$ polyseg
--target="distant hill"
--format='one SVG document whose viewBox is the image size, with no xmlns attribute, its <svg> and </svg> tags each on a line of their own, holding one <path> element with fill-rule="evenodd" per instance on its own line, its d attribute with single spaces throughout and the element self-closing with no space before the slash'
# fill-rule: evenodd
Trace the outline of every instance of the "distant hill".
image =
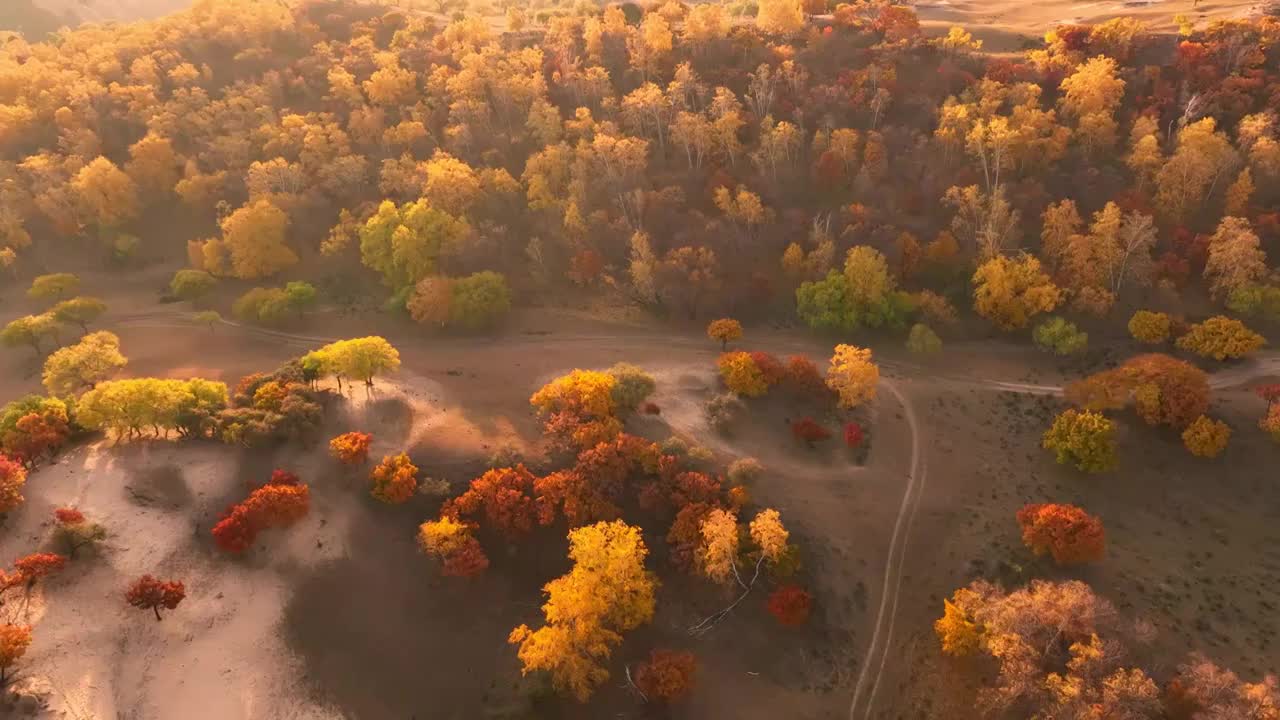
<svg viewBox="0 0 1280 720">
<path fill-rule="evenodd" d="M 60 11 L 54 11 L 36 5 L 34 0 L 0 0 L 0 31 L 17 31 L 29 38 L 41 37 L 61 27 L 78 24 L 78 18 L 74 13 L 68 14 L 65 8 Z"/>
<path fill-rule="evenodd" d="M 152 18 L 175 12 L 191 5 L 193 0 L 18 0 L 19 4 L 33 2 L 57 15 L 71 13 L 82 22 L 98 22 L 112 20 L 132 20 Z"/>
</svg>

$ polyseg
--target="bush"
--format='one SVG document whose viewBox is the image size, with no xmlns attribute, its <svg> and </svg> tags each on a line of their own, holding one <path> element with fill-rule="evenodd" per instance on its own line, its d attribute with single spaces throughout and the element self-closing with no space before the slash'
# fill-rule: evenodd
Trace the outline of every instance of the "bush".
<svg viewBox="0 0 1280 720">
<path fill-rule="evenodd" d="M 663 650 L 653 650 L 648 661 L 639 665 L 636 672 L 635 683 L 648 701 L 668 703 L 678 700 L 687 694 L 695 684 L 696 663 L 692 653 Z"/>
<path fill-rule="evenodd" d="M 185 301 L 195 302 L 207 295 L 217 284 L 216 278 L 209 273 L 201 270 L 184 269 L 176 272 L 170 282 L 170 292 L 175 296 Z"/>
<path fill-rule="evenodd" d="M 910 330 L 906 344 L 908 350 L 915 354 L 925 355 L 938 353 L 942 348 L 942 341 L 934 331 L 926 325 L 921 323 L 916 323 Z"/>
<path fill-rule="evenodd" d="M 708 400 L 705 406 L 705 413 L 709 423 L 713 428 L 722 433 L 730 433 L 735 422 L 746 412 L 746 406 L 737 396 L 729 393 L 721 393 Z"/>
<path fill-rule="evenodd" d="M 253 491 L 246 500 L 232 507 L 212 529 L 212 534 L 219 548 L 228 553 L 239 554 L 248 550 L 254 542 L 259 532 L 267 529 L 287 527 L 297 522 L 309 512 L 309 487 L 297 483 L 296 475 L 273 473 L 272 482 Z"/>
<path fill-rule="evenodd" d="M 372 487 L 371 494 L 374 498 L 389 504 L 401 504 L 411 498 L 417 489 L 417 468 L 404 452 L 394 456 L 386 456 L 371 474 Z"/>
<path fill-rule="evenodd" d="M 812 597 L 808 592 L 797 586 L 787 585 L 779 588 L 770 595 L 767 604 L 768 610 L 780 624 L 790 627 L 800 626 L 806 623 L 810 615 L 812 604 Z"/>
<path fill-rule="evenodd" d="M 331 454 L 341 462 L 347 465 L 364 464 L 367 460 L 372 438 L 371 434 L 354 431 L 336 436 L 330 440 L 329 447 Z"/>
<path fill-rule="evenodd" d="M 764 374 L 750 354 L 746 352 L 737 351 L 722 354 L 717 362 L 718 368 L 727 388 L 736 395 L 748 397 L 758 397 L 764 395 L 768 389 L 768 383 Z"/>
<path fill-rule="evenodd" d="M 1171 318 L 1165 313 L 1140 310 L 1134 313 L 1128 324 L 1129 333 L 1135 340 L 1147 344 L 1160 344 L 1168 340 L 1171 331 L 1172 323 Z"/>
<path fill-rule="evenodd" d="M 1051 555 L 1055 563 L 1060 566 L 1073 565 L 1096 561 L 1102 558 L 1105 545 L 1105 534 L 1101 521 L 1075 506 L 1064 504 L 1029 504 L 1019 510 L 1016 517 L 1022 531 L 1024 544 L 1038 556 Z"/>
<path fill-rule="evenodd" d="M 1264 346 L 1266 342 L 1262 336 L 1248 328 L 1241 321 L 1223 316 L 1216 316 L 1199 323 L 1192 325 L 1189 331 L 1178 339 L 1176 344 L 1178 348 L 1192 352 L 1204 357 L 1211 357 L 1218 361 L 1243 357 L 1252 353 Z"/>
<path fill-rule="evenodd" d="M 617 363 L 608 370 L 608 374 L 614 378 L 615 383 L 611 391 L 615 411 L 619 413 L 635 411 L 656 388 L 656 384 L 652 376 L 638 367 L 625 363 Z"/>
<path fill-rule="evenodd" d="M 831 433 L 813 420 L 812 418 L 806 417 L 792 422 L 791 427 L 792 434 L 796 439 L 804 442 L 807 446 L 812 447 L 815 442 L 825 441 L 831 437 Z"/>
<path fill-rule="evenodd" d="M 1114 423 L 1099 413 L 1069 409 L 1059 415 L 1051 428 L 1043 437 L 1043 447 L 1055 452 L 1058 464 L 1073 464 L 1077 469 L 1092 473 L 1108 470 L 1115 465 L 1116 453 L 1114 434 Z"/>
<path fill-rule="evenodd" d="M 451 287 L 450 322 L 459 327 L 472 330 L 485 328 L 493 325 L 510 310 L 510 294 L 505 277 L 497 272 L 485 271 L 465 277 L 456 279 Z"/>
<path fill-rule="evenodd" d="M 1280 287 L 1268 285 L 1247 284 L 1232 291 L 1229 296 L 1226 305 L 1233 312 L 1248 316 L 1259 316 L 1273 321 L 1280 319 Z"/>
<path fill-rule="evenodd" d="M 820 398 L 828 395 L 830 391 L 821 372 L 815 363 L 804 356 L 794 355 L 788 357 L 785 371 L 787 384 L 798 394 Z"/>
<path fill-rule="evenodd" d="M 1221 454 L 1227 446 L 1232 432 L 1225 422 L 1215 420 L 1202 415 L 1189 425 L 1182 434 L 1184 445 L 1196 457 L 1213 458 Z"/>
<path fill-rule="evenodd" d="M 250 289 L 234 302 L 232 308 L 233 316 L 242 321 L 270 325 L 282 323 L 290 314 L 290 300 L 285 290 L 278 288 L 259 288 Z"/>
<path fill-rule="evenodd" d="M 764 466 L 756 459 L 752 457 L 736 459 L 727 468 L 727 478 L 732 485 L 748 485 L 764 475 Z"/>
<path fill-rule="evenodd" d="M 1033 332 L 1033 341 L 1040 347 L 1057 355 L 1064 356 L 1082 352 L 1087 348 L 1088 340 L 1088 335 L 1078 329 L 1076 325 L 1060 317 L 1053 317 L 1038 325 Z"/>
<path fill-rule="evenodd" d="M 865 439 L 865 434 L 864 430 L 860 424 L 856 422 L 850 422 L 845 425 L 843 433 L 844 441 L 847 447 L 851 449 L 855 449 L 861 446 Z"/>
</svg>

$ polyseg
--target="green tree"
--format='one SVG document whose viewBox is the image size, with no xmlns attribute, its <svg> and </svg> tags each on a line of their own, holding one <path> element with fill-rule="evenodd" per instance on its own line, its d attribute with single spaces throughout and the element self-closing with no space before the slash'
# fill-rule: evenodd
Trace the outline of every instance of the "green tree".
<svg viewBox="0 0 1280 720">
<path fill-rule="evenodd" d="M 72 273 L 55 273 L 38 276 L 34 279 L 27 293 L 28 297 L 34 300 L 51 301 L 57 301 L 73 295 L 77 292 L 80 286 L 80 278 Z"/>
<path fill-rule="evenodd" d="M 302 281 L 290 281 L 284 289 L 289 308 L 300 316 L 315 306 L 318 296 L 316 288 L 312 284 Z"/>
<path fill-rule="evenodd" d="M 217 284 L 216 278 L 209 273 L 202 270 L 183 269 L 176 272 L 170 282 L 170 293 L 179 298 L 194 303 L 207 295 Z"/>
<path fill-rule="evenodd" d="M 58 337 L 57 322 L 52 313 L 44 313 L 39 315 L 30 315 L 18 318 L 8 323 L 0 332 L 0 342 L 7 347 L 17 347 L 21 345 L 30 345 L 39 356 L 41 352 L 41 343 L 47 338 L 52 338 L 56 343 Z"/>
<path fill-rule="evenodd" d="M 492 325 L 510 310 L 510 295 L 505 277 L 497 272 L 485 271 L 454 280 L 451 288 L 450 323 L 468 329 L 481 329 Z"/>
<path fill-rule="evenodd" d="M 396 290 L 412 285 L 437 271 L 439 257 L 459 247 L 472 230 L 466 221 L 434 208 L 424 199 L 398 207 L 390 201 L 384 201 L 359 231 L 362 264 L 382 274 L 386 286 Z"/>
<path fill-rule="evenodd" d="M 57 303 L 50 311 L 58 322 L 75 325 L 81 328 L 83 333 L 88 333 L 88 325 L 98 319 L 107 309 L 106 303 L 96 298 L 88 297 L 76 297 Z"/>
<path fill-rule="evenodd" d="M 1057 355 L 1064 356 L 1082 352 L 1087 348 L 1088 340 L 1088 334 L 1079 330 L 1076 325 L 1060 317 L 1053 317 L 1038 325 L 1033 332 L 1033 341 L 1040 347 Z"/>
<path fill-rule="evenodd" d="M 83 336 L 78 343 L 57 350 L 46 359 L 43 370 L 42 381 L 49 394 L 60 397 L 70 397 L 83 388 L 92 388 L 126 365 L 127 359 L 120 353 L 118 337 L 110 332 L 100 331 Z"/>
<path fill-rule="evenodd" d="M 917 323 L 911 328 L 907 341 L 907 347 L 910 352 L 923 355 L 934 354 L 942 350 L 942 341 L 938 336 L 927 324 Z"/>
<path fill-rule="evenodd" d="M 1043 447 L 1055 452 L 1058 464 L 1071 464 L 1078 469 L 1090 473 L 1100 472 L 1113 468 L 1116 462 L 1116 448 L 1114 436 L 1115 424 L 1100 413 L 1068 409 L 1059 415 L 1043 437 Z"/>
<path fill-rule="evenodd" d="M 383 338 L 375 336 L 337 341 L 308 354 L 302 359 L 302 363 L 317 368 L 320 374 L 364 380 L 367 386 L 373 386 L 373 377 L 398 369 L 400 365 L 399 352 Z"/>
</svg>

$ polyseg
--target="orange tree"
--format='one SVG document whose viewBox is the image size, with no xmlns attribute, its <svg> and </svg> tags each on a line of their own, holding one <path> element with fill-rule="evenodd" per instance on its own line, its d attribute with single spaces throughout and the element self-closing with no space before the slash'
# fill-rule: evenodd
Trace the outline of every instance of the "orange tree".
<svg viewBox="0 0 1280 720">
<path fill-rule="evenodd" d="M 382 461 L 371 473 L 370 478 L 372 483 L 371 494 L 374 498 L 388 504 L 401 504 L 411 498 L 417 489 L 417 468 L 404 452 L 394 456 L 385 456 Z"/>
<path fill-rule="evenodd" d="M 1022 530 L 1024 544 L 1038 556 L 1050 555 L 1056 564 L 1062 566 L 1086 563 L 1101 559 L 1105 545 L 1105 534 L 1101 521 L 1078 507 L 1066 504 L 1028 504 L 1018 511 L 1017 520 Z"/>
<path fill-rule="evenodd" d="M 707 334 L 710 339 L 721 342 L 723 352 L 727 347 L 727 343 L 738 340 L 743 336 L 743 332 L 741 324 L 736 320 L 728 318 L 723 318 L 712 321 L 707 328 Z"/>
</svg>

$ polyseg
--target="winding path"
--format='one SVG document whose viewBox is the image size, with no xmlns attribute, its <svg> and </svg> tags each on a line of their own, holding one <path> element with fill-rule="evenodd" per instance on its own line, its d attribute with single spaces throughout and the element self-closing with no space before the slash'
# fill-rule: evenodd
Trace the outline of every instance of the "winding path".
<svg viewBox="0 0 1280 720">
<path fill-rule="evenodd" d="M 910 533 L 927 483 L 927 466 L 921 454 L 922 442 L 920 428 L 913 405 L 894 380 L 882 376 L 880 383 L 902 407 L 911 433 L 911 458 L 907 480 L 894 524 L 882 581 L 881 596 L 870 640 L 855 684 L 848 715 L 850 720 L 870 718 L 890 654 Z M 505 344 L 554 344 L 629 340 L 705 348 L 706 340 L 678 335 L 637 331 L 621 334 L 554 336 L 513 336 L 502 339 Z M 1046 396 L 1062 395 L 1063 387 L 991 379 L 939 375 L 924 367 L 884 362 L 881 366 L 905 373 L 928 376 L 936 380 L 999 391 Z M 1216 371 L 1210 375 L 1210 386 L 1215 389 L 1238 387 L 1261 377 L 1280 375 L 1280 351 L 1258 356 L 1244 363 Z M 312 348 L 339 339 L 287 333 L 221 319 L 219 323 L 246 333 L 269 338 L 300 348 Z M 179 313 L 160 312 L 118 318 L 118 324 L 172 327 L 191 327 L 192 323 Z M 469 338 L 454 341 L 489 348 L 493 345 L 492 339 Z M 799 342 L 775 340 L 764 345 L 801 349 Z"/>
</svg>

